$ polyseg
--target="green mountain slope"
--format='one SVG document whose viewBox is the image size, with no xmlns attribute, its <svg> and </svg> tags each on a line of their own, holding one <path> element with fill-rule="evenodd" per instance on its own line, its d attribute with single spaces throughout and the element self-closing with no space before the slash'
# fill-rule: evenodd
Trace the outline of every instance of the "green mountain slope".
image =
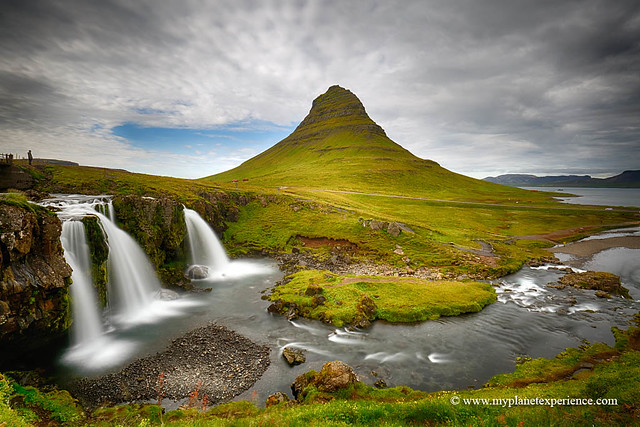
<svg viewBox="0 0 640 427">
<path fill-rule="evenodd" d="M 251 186 L 264 187 L 301 187 L 319 189 L 355 191 L 407 196 L 448 199 L 504 202 L 510 200 L 543 200 L 545 196 L 475 179 L 451 172 L 433 161 L 420 159 L 387 137 L 383 129 L 368 116 L 362 103 L 352 92 L 338 86 L 332 86 L 326 92 L 315 99 L 309 113 L 292 134 L 269 149 L 229 171 L 203 178 L 219 182 L 248 179 Z"/>
</svg>

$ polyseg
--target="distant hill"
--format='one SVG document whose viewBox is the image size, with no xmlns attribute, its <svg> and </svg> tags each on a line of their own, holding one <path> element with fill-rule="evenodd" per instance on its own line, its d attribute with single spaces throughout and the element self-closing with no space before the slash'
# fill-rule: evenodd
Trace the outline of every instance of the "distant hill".
<svg viewBox="0 0 640 427">
<path fill-rule="evenodd" d="M 607 178 L 593 178 L 588 175 L 580 176 L 576 175 L 556 176 L 545 176 L 539 177 L 534 175 L 520 174 L 507 174 L 494 177 L 488 177 L 483 179 L 486 181 L 510 186 L 523 187 L 597 187 L 622 188 L 640 188 L 640 170 L 626 171 L 618 175 Z"/>
<path fill-rule="evenodd" d="M 218 182 L 248 181 L 251 186 L 272 187 L 291 186 L 322 189 L 369 192 L 382 194 L 463 200 L 499 201 L 536 198 L 530 192 L 497 185 L 458 174 L 443 168 L 434 161 L 419 158 L 390 139 L 382 128 L 369 117 L 359 99 L 350 91 L 339 86 L 333 86 L 313 101 L 310 112 L 290 135 L 267 150 L 231 170 L 204 178 Z"/>
</svg>

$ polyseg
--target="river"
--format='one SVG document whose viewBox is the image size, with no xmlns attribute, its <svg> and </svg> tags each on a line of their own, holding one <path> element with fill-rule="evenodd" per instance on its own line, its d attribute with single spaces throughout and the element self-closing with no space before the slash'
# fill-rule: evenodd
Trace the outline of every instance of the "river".
<svg viewBox="0 0 640 427">
<path fill-rule="evenodd" d="M 589 258 L 573 261 L 576 267 L 610 271 L 620 275 L 624 286 L 628 287 L 634 300 L 596 298 L 593 291 L 547 288 L 546 284 L 557 281 L 564 272 L 549 266 L 538 268 L 524 267 L 519 272 L 494 281 L 499 301 L 476 313 L 407 325 L 392 325 L 378 320 L 369 329 L 353 331 L 303 319 L 288 322 L 283 316 L 269 314 L 266 309 L 270 303 L 261 298 L 282 276 L 274 261 L 266 259 L 232 260 L 226 277 L 193 282 L 200 288 L 211 288 L 212 291 L 187 295 L 176 301 L 168 301 L 160 316 L 125 328 L 113 328 L 107 335 L 107 343 L 115 350 L 93 364 L 69 362 L 61 356 L 57 374 L 66 380 L 78 376 L 94 376 L 118 369 L 134 359 L 162 351 L 171 340 L 194 328 L 216 322 L 271 348 L 271 364 L 260 380 L 250 389 L 236 398 L 263 403 L 268 395 L 277 391 L 290 392 L 289 386 L 296 376 L 311 369 L 319 370 L 324 362 L 339 359 L 353 366 L 363 381 L 371 385 L 380 377 L 390 386 L 404 385 L 426 391 L 480 387 L 493 375 L 513 371 L 518 356 L 552 357 L 568 347 L 575 347 L 586 341 L 613 344 L 612 326 L 626 327 L 630 318 L 640 309 L 640 249 L 615 248 L 600 252 Z M 291 368 L 280 355 L 286 345 L 306 350 L 307 363 Z M 600 236 L 637 235 L 640 231 L 629 229 Z"/>
</svg>

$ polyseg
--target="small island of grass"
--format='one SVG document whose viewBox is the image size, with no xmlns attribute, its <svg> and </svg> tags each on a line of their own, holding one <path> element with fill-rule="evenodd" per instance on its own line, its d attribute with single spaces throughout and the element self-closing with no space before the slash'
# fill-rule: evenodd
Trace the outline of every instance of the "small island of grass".
<svg viewBox="0 0 640 427">
<path fill-rule="evenodd" d="M 438 318 L 442 316 L 456 316 L 464 313 L 479 312 L 487 305 L 496 301 L 496 294 L 490 284 L 481 282 L 441 281 L 427 280 L 410 277 L 401 277 L 337 275 L 327 271 L 309 270 L 298 272 L 286 277 L 284 283 L 275 288 L 268 299 L 273 302 L 268 311 L 284 314 L 291 319 L 299 316 L 305 318 L 321 320 L 339 327 L 345 325 L 364 327 L 369 326 L 372 321 L 379 319 L 394 323 L 418 322 Z"/>
</svg>

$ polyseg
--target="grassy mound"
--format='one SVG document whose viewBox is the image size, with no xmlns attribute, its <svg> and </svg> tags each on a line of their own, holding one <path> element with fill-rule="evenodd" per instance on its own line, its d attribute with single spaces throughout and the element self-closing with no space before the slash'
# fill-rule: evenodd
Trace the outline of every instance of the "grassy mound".
<svg viewBox="0 0 640 427">
<path fill-rule="evenodd" d="M 432 281 L 408 277 L 340 276 L 326 271 L 306 270 L 287 276 L 288 283 L 276 287 L 269 298 L 279 312 L 285 313 L 293 309 L 297 315 L 308 318 L 322 320 L 340 327 L 346 324 L 364 326 L 376 319 L 386 320 L 393 323 L 416 322 L 479 311 L 485 306 L 496 301 L 495 293 L 490 284 L 478 282 Z"/>
</svg>

